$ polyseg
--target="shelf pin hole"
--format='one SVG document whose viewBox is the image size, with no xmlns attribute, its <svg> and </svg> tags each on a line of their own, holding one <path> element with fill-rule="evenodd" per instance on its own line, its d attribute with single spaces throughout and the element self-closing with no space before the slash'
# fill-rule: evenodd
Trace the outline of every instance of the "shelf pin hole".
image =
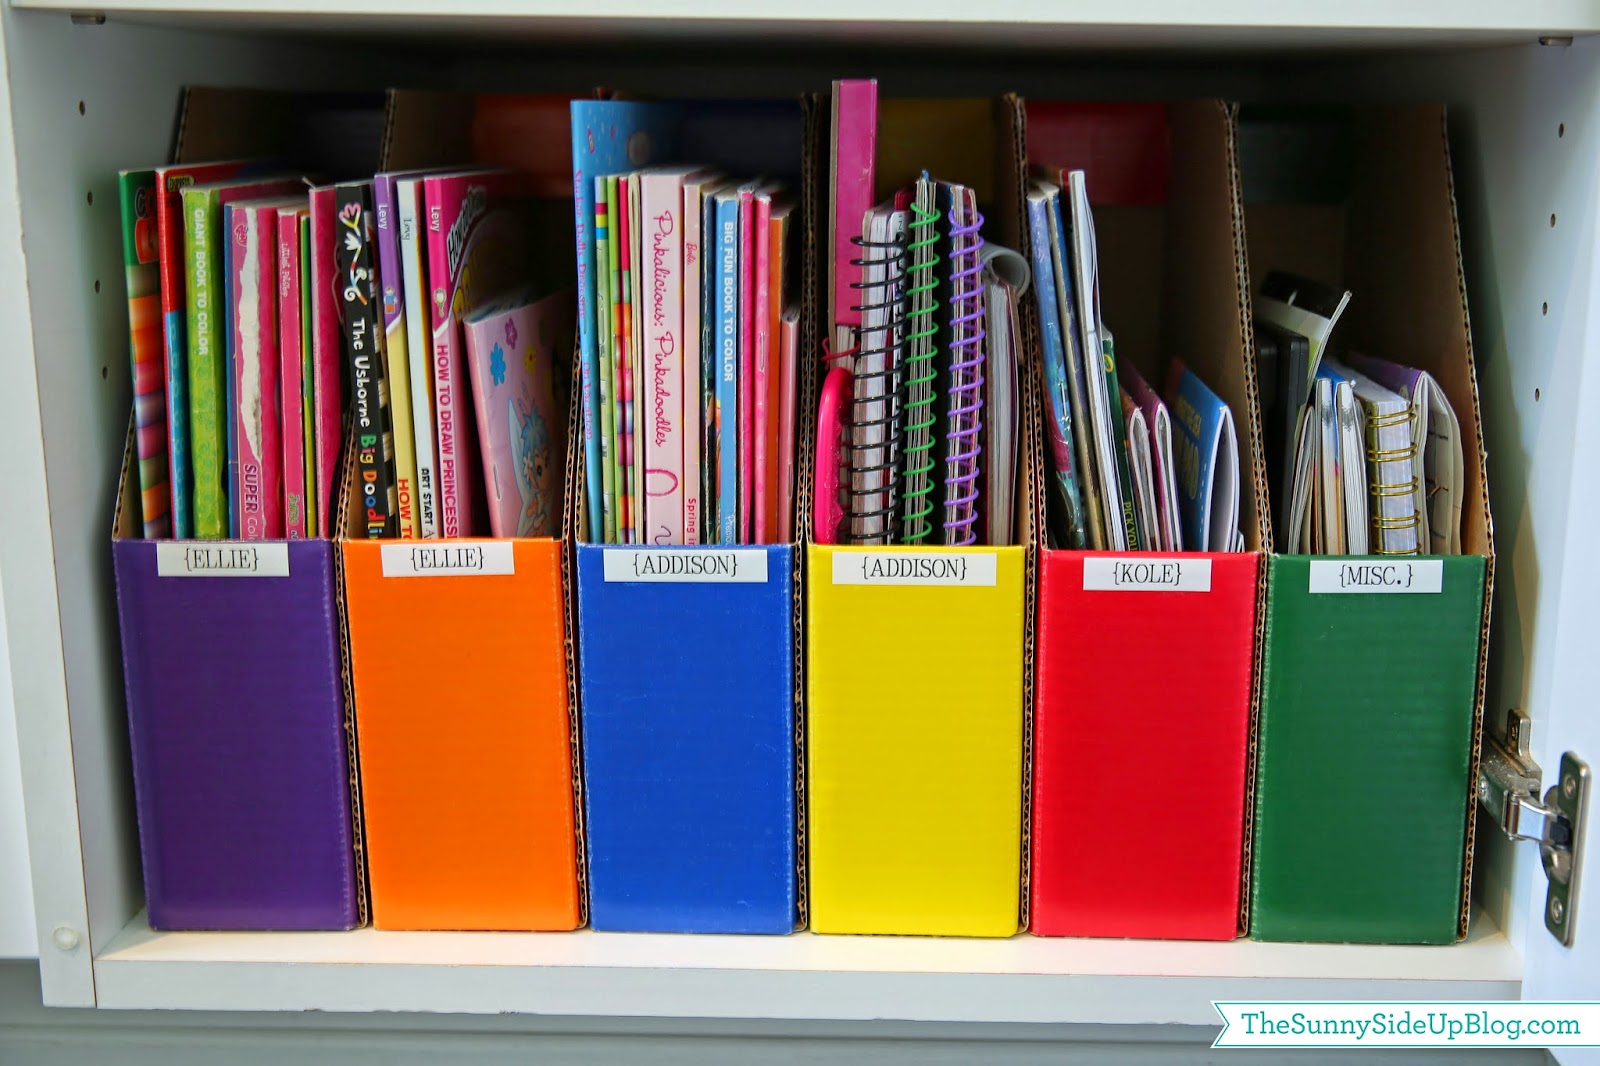
<svg viewBox="0 0 1600 1066">
<path fill-rule="evenodd" d="M 1564 133 L 1565 129 L 1564 123 L 1560 123 L 1558 126 L 1558 138 L 1564 137 Z"/>
<path fill-rule="evenodd" d="M 1556 219 L 1557 217 L 1555 213 L 1550 214 L 1550 226 L 1553 228 L 1556 224 Z"/>
<path fill-rule="evenodd" d="M 96 279 L 93 284 L 94 291 L 97 295 L 100 291 L 101 287 L 101 283 L 99 279 Z"/>
<path fill-rule="evenodd" d="M 80 116 L 85 115 L 86 109 L 85 101 L 79 100 L 77 107 Z"/>
<path fill-rule="evenodd" d="M 91 189 L 86 195 L 86 200 L 88 205 L 91 206 L 93 205 L 93 193 Z"/>
<path fill-rule="evenodd" d="M 1542 304 L 1542 308 L 1541 313 L 1546 316 L 1548 315 L 1549 304 L 1546 302 Z"/>
<path fill-rule="evenodd" d="M 1534 391 L 1534 396 L 1535 402 L 1539 402 L 1541 398 L 1541 393 L 1540 389 L 1536 387 Z"/>
</svg>

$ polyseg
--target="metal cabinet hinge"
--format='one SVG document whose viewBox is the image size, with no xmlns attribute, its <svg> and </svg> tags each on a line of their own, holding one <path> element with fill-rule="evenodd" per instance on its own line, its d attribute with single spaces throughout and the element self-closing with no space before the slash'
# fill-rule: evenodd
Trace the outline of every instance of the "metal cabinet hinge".
<svg viewBox="0 0 1600 1066">
<path fill-rule="evenodd" d="M 1478 800 L 1510 840 L 1531 840 L 1540 846 L 1542 864 L 1549 884 L 1544 911 L 1545 927 L 1564 945 L 1572 945 L 1575 927 L 1575 913 L 1590 776 L 1588 764 L 1571 752 L 1563 753 L 1559 781 L 1540 797 L 1541 771 L 1529 754 L 1530 726 L 1526 714 L 1519 709 L 1509 710 L 1502 735 L 1486 737 L 1480 764 L 1477 788 Z"/>
</svg>

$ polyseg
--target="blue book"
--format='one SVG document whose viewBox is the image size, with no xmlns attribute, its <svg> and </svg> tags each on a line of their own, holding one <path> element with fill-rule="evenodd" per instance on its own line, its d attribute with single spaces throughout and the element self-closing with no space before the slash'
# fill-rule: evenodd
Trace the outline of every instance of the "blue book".
<svg viewBox="0 0 1600 1066">
<path fill-rule="evenodd" d="M 625 173 L 670 157 L 681 110 L 673 104 L 576 100 L 570 105 L 573 148 L 579 346 L 581 359 L 585 477 L 590 542 L 602 542 L 604 534 L 600 444 L 598 344 L 596 270 L 594 265 L 595 177 Z"/>
<path fill-rule="evenodd" d="M 1086 544 L 1083 506 L 1074 457 L 1074 441 L 1071 407 L 1068 391 L 1066 358 L 1057 299 L 1057 285 L 1052 262 L 1050 240 L 1052 226 L 1047 192 L 1040 187 L 1028 194 L 1028 221 L 1032 251 L 1033 287 L 1039 309 L 1043 348 L 1047 429 L 1052 493 L 1061 505 L 1063 520 L 1058 547 L 1070 549 L 1084 549 Z"/>
<path fill-rule="evenodd" d="M 239 500 L 233 488 L 237 483 L 239 452 L 237 433 L 237 399 L 234 362 L 235 354 L 235 308 L 234 303 L 231 235 L 234 231 L 235 207 L 231 204 L 223 204 L 219 256 L 213 260 L 222 264 L 223 315 L 225 388 L 223 408 L 219 414 L 225 419 L 227 445 L 225 486 L 228 497 L 229 537 L 240 538 Z"/>
<path fill-rule="evenodd" d="M 1179 502 L 1184 547 L 1195 551 L 1224 552 L 1243 550 L 1239 529 L 1240 482 L 1237 438 L 1230 408 L 1195 374 L 1180 361 L 1174 360 L 1168 378 L 1166 396 L 1172 419 Z"/>
<path fill-rule="evenodd" d="M 714 410 L 708 413 L 708 420 L 717 426 L 718 542 L 727 545 L 739 543 L 739 495 L 740 483 L 738 459 L 739 347 L 739 202 L 736 190 L 716 196 L 716 255 L 715 272 L 716 326 L 715 345 L 717 366 Z"/>
</svg>

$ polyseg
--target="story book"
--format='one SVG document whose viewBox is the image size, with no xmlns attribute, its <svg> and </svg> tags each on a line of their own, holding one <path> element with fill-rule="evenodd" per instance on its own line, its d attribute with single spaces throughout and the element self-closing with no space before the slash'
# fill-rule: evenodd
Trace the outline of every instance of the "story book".
<svg viewBox="0 0 1600 1066">
<path fill-rule="evenodd" d="M 432 357 L 437 429 L 439 523 L 441 537 L 476 536 L 485 525 L 480 458 L 463 359 L 462 319 L 488 296 L 525 281 L 529 275 L 529 254 L 525 199 L 525 178 L 515 172 L 501 170 L 428 176 L 422 180 L 426 219 L 427 271 L 431 292 Z"/>
<path fill-rule="evenodd" d="M 526 291 L 489 302 L 464 319 L 467 364 L 475 399 L 475 412 L 486 484 L 490 533 L 496 537 L 544 537 L 558 534 L 562 511 L 562 479 L 565 463 L 565 420 L 560 414 L 553 383 L 556 360 L 567 357 L 572 348 L 575 308 L 574 293 L 569 289 L 535 300 Z"/>
</svg>

